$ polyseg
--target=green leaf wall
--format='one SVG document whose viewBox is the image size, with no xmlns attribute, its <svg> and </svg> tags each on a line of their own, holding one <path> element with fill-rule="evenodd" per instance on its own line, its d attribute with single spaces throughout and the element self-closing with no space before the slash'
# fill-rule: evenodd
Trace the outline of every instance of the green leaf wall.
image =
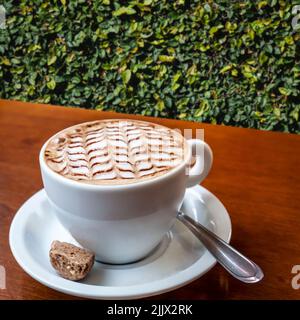
<svg viewBox="0 0 300 320">
<path fill-rule="evenodd" d="M 96 109 L 191 120 L 221 124 L 300 133 L 300 30 L 293 30 L 292 23 L 293 16 L 292 9 L 299 1 L 270 0 L 266 1 L 183 1 L 152 0 L 136 1 L 88 0 L 62 0 L 56 1 L 2 1 L 7 12 L 6 29 L 0 31 L 0 98 L 31 101 Z"/>
</svg>

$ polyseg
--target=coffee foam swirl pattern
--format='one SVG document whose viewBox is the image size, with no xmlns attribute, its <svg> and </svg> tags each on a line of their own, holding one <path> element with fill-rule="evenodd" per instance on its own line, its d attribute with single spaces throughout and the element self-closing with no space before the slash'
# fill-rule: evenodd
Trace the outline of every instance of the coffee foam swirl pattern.
<svg viewBox="0 0 300 320">
<path fill-rule="evenodd" d="M 129 120 L 100 120 L 94 122 L 86 123 L 69 128 L 59 133 L 50 140 L 47 145 L 45 151 L 45 159 L 48 166 L 54 171 L 61 175 L 71 179 L 94 184 L 111 183 L 130 183 L 135 181 L 154 177 L 165 173 L 177 166 L 183 161 L 185 152 L 185 144 L 184 139 L 179 133 L 166 127 L 146 122 Z"/>
</svg>

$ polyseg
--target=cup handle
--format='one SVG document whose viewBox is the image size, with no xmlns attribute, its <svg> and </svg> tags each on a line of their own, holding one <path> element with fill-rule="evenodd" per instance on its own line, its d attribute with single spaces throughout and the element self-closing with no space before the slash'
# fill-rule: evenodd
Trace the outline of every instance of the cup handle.
<svg viewBox="0 0 300 320">
<path fill-rule="evenodd" d="M 213 161 L 213 154 L 211 149 L 208 144 L 201 140 L 197 139 L 190 139 L 192 140 L 187 140 L 188 144 L 191 149 L 191 153 L 195 158 L 195 163 L 191 168 L 187 168 L 187 187 L 191 187 L 195 185 L 200 184 L 206 177 L 210 171 Z"/>
</svg>

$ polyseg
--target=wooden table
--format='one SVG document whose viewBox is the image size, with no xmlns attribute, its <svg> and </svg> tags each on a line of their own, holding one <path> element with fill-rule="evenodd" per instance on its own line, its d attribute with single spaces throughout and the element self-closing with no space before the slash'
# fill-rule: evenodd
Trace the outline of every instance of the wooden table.
<svg viewBox="0 0 300 320">
<path fill-rule="evenodd" d="M 292 276 L 291 272 L 292 266 L 300 263 L 300 136 L 283 133 L 269 132 L 181 121 L 153 118 L 147 120 L 182 129 L 187 128 L 205 128 L 205 139 L 214 150 L 214 165 L 211 173 L 203 185 L 217 196 L 227 208 L 231 216 L 233 228 L 232 244 L 259 264 L 265 272 L 265 279 L 259 284 L 246 285 L 230 277 L 219 265 L 215 267 L 203 277 L 180 289 L 152 298 L 179 299 L 300 299 L 300 290 L 294 290 L 291 285 Z M 11 222 L 17 210 L 26 199 L 42 188 L 38 162 L 38 153 L 44 141 L 57 131 L 76 123 L 103 118 L 130 118 L 145 119 L 139 116 L 35 104 L 4 100 L 0 100 L 0 265 L 5 266 L 7 278 L 7 289 L 0 291 L 0 299 L 69 299 L 73 297 L 57 292 L 40 284 L 27 275 L 14 260 L 8 244 L 8 235 Z"/>
</svg>

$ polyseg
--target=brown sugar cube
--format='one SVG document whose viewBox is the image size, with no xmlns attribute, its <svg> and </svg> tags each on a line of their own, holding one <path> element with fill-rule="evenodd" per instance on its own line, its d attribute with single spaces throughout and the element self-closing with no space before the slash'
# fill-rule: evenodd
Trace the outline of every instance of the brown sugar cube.
<svg viewBox="0 0 300 320">
<path fill-rule="evenodd" d="M 95 255 L 90 251 L 86 249 L 80 248 L 72 244 L 64 242 L 56 241 L 52 241 L 51 248 L 49 254 L 51 263 L 54 269 L 63 277 L 67 279 L 76 281 L 82 279 L 86 276 L 93 266 L 94 262 Z"/>
</svg>

